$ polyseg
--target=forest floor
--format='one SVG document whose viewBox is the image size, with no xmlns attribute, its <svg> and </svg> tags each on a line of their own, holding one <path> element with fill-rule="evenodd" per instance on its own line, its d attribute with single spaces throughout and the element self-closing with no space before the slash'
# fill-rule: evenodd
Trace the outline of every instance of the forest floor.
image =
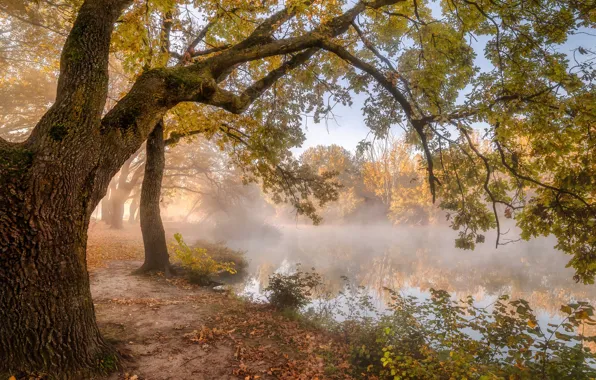
<svg viewBox="0 0 596 380">
<path fill-rule="evenodd" d="M 167 279 L 159 275 L 135 276 L 130 273 L 142 264 L 142 240 L 139 232 L 129 227 L 123 231 L 110 230 L 101 223 L 93 223 L 89 230 L 88 263 L 90 270 L 91 287 L 98 323 L 103 335 L 121 353 L 123 368 L 105 379 L 112 380 L 178 379 L 349 379 L 348 348 L 341 341 L 313 327 L 283 316 L 266 305 L 252 303 L 239 299 L 234 295 L 192 285 L 182 278 Z"/>
</svg>

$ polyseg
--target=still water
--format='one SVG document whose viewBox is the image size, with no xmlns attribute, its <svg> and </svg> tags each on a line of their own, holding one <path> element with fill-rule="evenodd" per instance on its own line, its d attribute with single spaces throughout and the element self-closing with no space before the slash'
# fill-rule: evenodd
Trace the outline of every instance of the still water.
<svg viewBox="0 0 596 380">
<path fill-rule="evenodd" d="M 574 269 L 564 268 L 570 258 L 552 247 L 557 243 L 553 238 L 540 238 L 527 242 L 521 241 L 494 248 L 494 234 L 487 234 L 486 243 L 478 245 L 474 251 L 466 251 L 455 248 L 453 243 L 458 233 L 446 227 L 337 226 L 307 226 L 287 225 L 277 227 L 280 233 L 277 237 L 246 238 L 226 241 L 231 248 L 244 250 L 249 261 L 248 275 L 242 283 L 236 285 L 238 293 L 258 300 L 264 298 L 263 290 L 267 285 L 268 276 L 276 272 L 290 273 L 298 262 L 305 269 L 313 268 L 324 277 L 326 293 L 337 294 L 344 289 L 343 275 L 357 285 L 365 287 L 365 291 L 371 295 L 378 309 L 382 310 L 390 299 L 385 287 L 422 298 L 428 297 L 430 288 L 447 290 L 456 298 L 474 297 L 478 306 L 487 305 L 503 294 L 510 295 L 512 299 L 527 299 L 541 321 L 558 319 L 560 305 L 577 301 L 587 301 L 594 305 L 596 298 L 596 286 L 577 284 L 573 279 Z"/>
</svg>

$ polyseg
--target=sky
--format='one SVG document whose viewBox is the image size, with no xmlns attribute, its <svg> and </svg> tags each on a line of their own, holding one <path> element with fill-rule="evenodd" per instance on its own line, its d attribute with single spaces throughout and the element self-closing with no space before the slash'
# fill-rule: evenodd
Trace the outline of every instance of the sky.
<svg viewBox="0 0 596 380">
<path fill-rule="evenodd" d="M 367 137 L 369 130 L 365 125 L 363 116 L 361 111 L 365 100 L 364 95 L 353 95 L 353 106 L 343 106 L 339 104 L 334 108 L 335 120 L 323 121 L 317 124 L 311 118 L 303 119 L 306 140 L 301 147 L 292 149 L 294 155 L 299 155 L 311 146 L 337 144 L 355 153 L 358 143 Z M 571 53 L 580 46 L 592 50 L 596 50 L 596 29 L 581 28 L 575 35 L 569 37 L 567 42 L 560 46 L 560 50 L 566 53 L 572 59 Z M 481 36 L 472 46 L 476 52 L 475 64 L 483 71 L 489 71 L 493 66 L 484 56 L 484 49 L 489 37 Z M 403 132 L 401 128 L 394 126 L 391 131 L 394 136 L 398 136 Z M 458 102 L 463 102 L 466 93 L 464 89 L 460 95 Z M 437 17 L 441 17 L 439 11 L 433 5 L 433 14 Z"/>
</svg>

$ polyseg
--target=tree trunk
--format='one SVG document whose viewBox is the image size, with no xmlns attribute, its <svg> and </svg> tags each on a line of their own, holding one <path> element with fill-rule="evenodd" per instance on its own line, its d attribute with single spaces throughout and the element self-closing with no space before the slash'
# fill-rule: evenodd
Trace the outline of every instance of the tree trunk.
<svg viewBox="0 0 596 380">
<path fill-rule="evenodd" d="M 112 192 L 112 196 L 110 198 L 110 221 L 109 223 L 112 229 L 123 229 L 124 206 L 128 196 L 128 192 L 124 191 L 120 189 L 116 189 L 116 190 Z"/>
<path fill-rule="evenodd" d="M 129 181 L 128 178 L 131 171 L 131 165 L 138 155 L 138 152 L 129 158 L 121 168 L 117 182 L 113 180 L 113 184 L 110 189 L 110 216 L 109 223 L 112 229 L 123 229 L 124 206 L 127 200 L 141 177 L 143 170 L 143 164 L 135 167 L 132 177 Z"/>
<path fill-rule="evenodd" d="M 40 160 L 23 148 L 12 151 L 0 151 L 0 265 L 0 378 L 6 379 L 10 376 L 29 373 L 49 373 L 55 378 L 87 378 L 90 371 L 114 369 L 118 362 L 117 356 L 101 337 L 96 322 L 86 266 L 87 231 L 91 214 L 99 201 L 89 199 L 93 182 L 89 181 L 86 169 L 78 170 L 76 160 L 54 160 L 47 156 Z"/>
<path fill-rule="evenodd" d="M 145 172 L 142 186 L 140 204 L 140 221 L 145 251 L 145 260 L 143 265 L 135 273 L 144 273 L 150 271 L 164 271 L 167 277 L 172 274 L 172 270 L 169 260 L 164 229 L 160 213 L 160 206 L 161 188 L 165 163 L 165 147 L 163 133 L 163 121 L 160 121 L 149 136 L 147 141 L 146 152 L 146 161 Z"/>
<path fill-rule="evenodd" d="M 113 188 L 111 185 L 108 191 L 108 192 L 101 202 L 101 220 L 104 222 L 109 225 L 111 221 L 111 210 L 110 199 L 111 195 L 113 192 Z"/>
<path fill-rule="evenodd" d="M 50 378 L 89 378 L 92 372 L 114 369 L 118 363 L 118 357 L 102 338 L 96 323 L 86 264 L 87 231 L 91 215 L 106 191 L 110 179 L 134 150 L 118 149 L 112 146 L 102 150 L 101 116 L 106 100 L 108 81 L 108 59 L 113 25 L 130 0 L 87 0 L 81 6 L 62 53 L 56 99 L 24 143 L 7 143 L 0 140 L 0 379 L 30 373 L 44 374 Z M 106 156 L 111 160 L 109 165 L 102 162 Z"/>
<path fill-rule="evenodd" d="M 137 220 L 136 216 L 139 206 L 139 200 L 137 196 L 134 196 L 131 202 L 129 209 L 129 216 L 128 220 L 129 224 L 135 224 L 136 220 Z"/>
</svg>

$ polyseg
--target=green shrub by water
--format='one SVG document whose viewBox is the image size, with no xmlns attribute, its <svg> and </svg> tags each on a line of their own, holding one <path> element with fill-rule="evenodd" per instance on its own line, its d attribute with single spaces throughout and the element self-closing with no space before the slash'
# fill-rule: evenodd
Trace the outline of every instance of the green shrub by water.
<svg viewBox="0 0 596 380">
<path fill-rule="evenodd" d="M 174 235 L 177 244 L 172 246 L 174 253 L 174 258 L 182 267 L 188 271 L 188 278 L 190 282 L 202 285 L 209 285 L 212 281 L 213 276 L 222 272 L 233 274 L 237 273 L 234 262 L 227 262 L 216 260 L 208 253 L 207 249 L 201 248 L 192 248 L 187 245 L 180 234 L 178 233 Z"/>
<path fill-rule="evenodd" d="M 541 325 L 527 300 L 512 300 L 507 296 L 501 296 L 492 304 L 483 308 L 477 307 L 472 296 L 462 300 L 453 299 L 447 291 L 431 289 L 429 299 L 419 299 L 388 289 L 390 300 L 387 311 L 377 310 L 373 305 L 371 296 L 361 287 L 355 287 L 346 280 L 345 290 L 334 296 L 313 293 L 322 283 L 321 277 L 313 272 L 303 272 L 299 270 L 291 274 L 272 274 L 267 290 L 270 302 L 277 307 L 288 307 L 300 310 L 303 319 L 335 333 L 351 346 L 351 360 L 355 376 L 385 379 L 596 379 L 596 355 L 588 346 L 596 341 L 588 332 L 596 323 L 593 317 L 593 306 L 583 302 L 569 304 L 561 307 L 561 320 L 556 324 Z M 306 307 L 316 297 L 316 306 Z"/>
</svg>

